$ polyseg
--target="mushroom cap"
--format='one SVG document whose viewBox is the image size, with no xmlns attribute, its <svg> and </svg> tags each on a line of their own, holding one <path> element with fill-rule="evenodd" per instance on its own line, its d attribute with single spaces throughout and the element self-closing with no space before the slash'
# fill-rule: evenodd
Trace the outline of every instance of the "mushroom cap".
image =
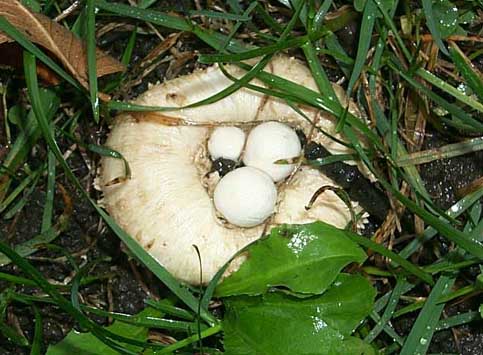
<svg viewBox="0 0 483 355">
<path fill-rule="evenodd" d="M 208 141 L 208 150 L 213 160 L 220 158 L 229 159 L 234 161 L 238 160 L 245 144 L 245 140 L 246 136 L 244 131 L 237 127 L 217 127 L 212 132 Z"/>
<path fill-rule="evenodd" d="M 332 195 L 329 190 L 322 195 L 310 211 L 304 209 L 310 199 L 308 191 L 314 191 L 322 185 L 336 185 L 314 168 L 303 167 L 297 171 L 291 180 L 281 186 L 278 194 L 277 209 L 273 217 L 263 224 L 248 228 L 239 228 L 225 223 L 217 216 L 212 197 L 213 187 L 205 178 L 211 167 L 206 145 L 211 130 L 204 126 L 170 126 L 163 124 L 152 113 L 123 113 L 117 117 L 106 142 L 107 146 L 120 152 L 128 162 L 131 170 L 131 179 L 113 184 L 126 174 L 122 160 L 106 157 L 102 157 L 96 186 L 103 191 L 102 204 L 122 228 L 134 238 L 175 277 L 190 284 L 200 284 L 199 260 L 194 245 L 198 247 L 201 256 L 203 285 L 208 283 L 220 268 L 241 249 L 261 236 L 267 228 L 282 223 L 302 223 L 321 220 L 342 228 L 350 221 L 350 212 L 343 202 L 335 198 L 329 203 L 323 202 Z M 239 122 L 280 120 L 309 133 L 312 126 L 282 100 L 267 97 L 257 92 L 243 88 L 219 101 L 208 105 L 161 113 L 165 116 L 180 118 L 194 122 L 235 124 Z M 180 107 L 194 103 L 220 92 L 232 83 L 216 65 L 204 70 L 154 86 L 134 101 L 137 105 Z M 315 90 L 316 86 L 307 67 L 295 59 L 281 56 L 272 60 L 265 70 Z M 338 138 L 344 140 L 335 130 L 335 118 L 310 108 L 301 106 L 301 111 L 321 127 Z M 347 147 L 318 134 L 312 137 L 334 153 L 352 153 Z M 227 65 L 225 69 L 233 76 L 241 77 L 245 72 L 234 66 Z M 237 269 L 242 259 L 235 259 L 227 269 L 227 274 Z M 252 84 L 263 86 L 259 81 L 253 79 Z"/>
<path fill-rule="evenodd" d="M 269 175 L 258 169 L 250 167 L 241 167 L 230 172 L 222 178 L 216 186 L 213 197 L 214 204 L 217 210 L 226 218 L 228 222 L 240 227 L 253 227 L 260 224 L 270 216 L 274 211 L 275 205 L 277 201 L 277 190 Z"/>
<path fill-rule="evenodd" d="M 251 130 L 248 136 L 244 154 L 243 155 L 243 161 L 246 166 L 256 167 L 269 175 L 276 182 L 283 180 L 291 174 L 295 168 L 296 164 L 275 164 L 277 160 L 296 158 L 301 154 L 301 143 L 295 131 L 290 127 L 285 124 L 278 122 L 272 121 L 258 125 Z"/>
</svg>

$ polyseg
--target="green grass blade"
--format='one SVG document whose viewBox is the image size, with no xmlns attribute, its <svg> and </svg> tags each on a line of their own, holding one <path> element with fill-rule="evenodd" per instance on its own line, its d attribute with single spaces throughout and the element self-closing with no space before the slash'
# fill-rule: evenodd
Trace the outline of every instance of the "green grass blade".
<svg viewBox="0 0 483 355">
<path fill-rule="evenodd" d="M 452 218 L 456 218 L 464 212 L 483 196 L 483 188 L 481 188 L 469 194 L 460 200 L 448 209 L 446 213 Z M 426 242 L 435 236 L 438 232 L 436 228 L 430 226 L 425 229 L 421 238 L 416 238 L 403 248 L 403 250 L 398 254 L 402 257 L 406 259 L 415 252 L 416 252 L 423 243 Z"/>
<path fill-rule="evenodd" d="M 336 162 L 340 162 L 357 160 L 358 156 L 354 154 L 335 154 L 324 158 L 322 158 L 314 160 L 308 160 L 307 163 L 312 166 L 317 167 L 332 164 Z"/>
<path fill-rule="evenodd" d="M 383 308 L 387 305 L 389 300 L 392 293 L 392 291 L 389 291 L 378 299 L 375 303 L 373 309 L 376 312 L 381 312 Z M 408 282 L 406 282 L 403 287 L 402 294 L 406 293 L 415 287 L 415 285 Z"/>
<path fill-rule="evenodd" d="M 454 278 L 446 276 L 441 276 L 434 286 L 425 304 L 411 330 L 405 342 L 400 354 L 404 355 L 425 354 L 431 342 L 432 337 L 438 323 L 444 304 L 438 304 L 437 302 L 440 297 L 449 291 L 454 282 Z"/>
<path fill-rule="evenodd" d="M 138 3 L 138 7 L 146 9 L 155 4 L 158 0 L 140 0 Z"/>
<path fill-rule="evenodd" d="M 312 25 L 313 26 L 312 31 L 319 31 L 323 23 L 325 15 L 326 15 L 333 2 L 332 0 L 324 0 L 315 14 L 314 17 Z"/>
<path fill-rule="evenodd" d="M 453 262 L 449 260 L 446 260 L 439 262 L 434 263 L 422 268 L 427 272 L 433 274 L 450 271 L 455 271 L 480 263 L 480 259 L 476 258 L 468 258 L 470 259 L 459 262 Z"/>
<path fill-rule="evenodd" d="M 23 123 L 24 129 L 20 132 L 3 162 L 3 164 L 14 172 L 19 166 L 23 164 L 31 149 L 35 144 L 41 135 L 41 132 L 39 128 L 33 110 L 28 113 L 24 125 Z M 40 90 L 41 101 L 48 120 L 51 121 L 58 109 L 60 104 L 60 100 L 52 91 L 45 89 Z"/>
<path fill-rule="evenodd" d="M 435 75 L 428 71 L 422 68 L 418 68 L 415 72 L 416 74 L 430 83 L 434 86 L 449 94 L 461 102 L 478 111 L 483 112 L 483 104 L 474 99 L 470 96 L 466 95 L 465 93 L 449 84 L 447 81 L 441 79 Z M 469 80 L 467 84 L 470 84 Z"/>
<path fill-rule="evenodd" d="M 338 99 L 325 71 L 322 66 L 319 59 L 314 47 L 311 41 L 307 41 L 302 47 L 307 63 L 318 88 L 320 94 L 327 95 L 328 99 L 338 103 Z"/>
<path fill-rule="evenodd" d="M 456 315 L 445 319 L 441 319 L 438 323 L 435 329 L 437 331 L 448 329 L 465 324 L 478 320 L 481 320 L 481 317 L 478 311 L 470 311 L 465 313 Z"/>
<path fill-rule="evenodd" d="M 378 8 L 382 15 L 386 24 L 390 29 L 392 33 L 391 34 L 395 37 L 396 41 L 404 55 L 407 61 L 411 61 L 412 57 L 411 53 L 410 53 L 400 35 L 399 36 L 399 31 L 396 27 L 392 18 L 394 15 L 398 5 L 398 1 L 394 1 L 394 6 L 390 10 L 391 14 L 388 14 L 386 10 L 382 0 L 368 0 L 370 1 L 374 1 L 378 7 Z M 383 33 L 383 37 L 385 37 L 387 33 Z"/>
<path fill-rule="evenodd" d="M 161 311 L 166 314 L 180 318 L 186 320 L 193 321 L 195 318 L 193 314 L 181 308 L 173 306 L 165 301 L 158 301 L 149 299 L 145 301 L 145 304 L 151 307 Z"/>
<path fill-rule="evenodd" d="M 365 5 L 362 17 L 362 21 L 360 29 L 360 33 L 358 45 L 357 53 L 351 75 L 349 81 L 347 90 L 347 94 L 350 98 L 354 87 L 363 69 L 371 43 L 371 39 L 376 17 L 377 8 L 376 4 L 372 0 L 368 0 Z"/>
<path fill-rule="evenodd" d="M 229 20 L 247 22 L 247 21 L 251 21 L 252 18 L 249 16 L 241 15 L 230 13 L 221 12 L 208 10 L 192 10 L 187 13 L 191 16 L 204 16 L 210 18 Z"/>
<path fill-rule="evenodd" d="M 200 335 L 196 334 L 184 339 L 177 342 L 168 346 L 164 349 L 156 352 L 156 355 L 167 354 L 173 354 L 177 350 L 182 348 L 188 345 L 218 333 L 222 331 L 222 324 L 218 324 L 214 326 L 202 331 Z"/>
<path fill-rule="evenodd" d="M 47 181 L 46 196 L 42 218 L 41 230 L 41 234 L 46 233 L 52 226 L 53 211 L 54 205 L 55 191 L 56 169 L 56 159 L 54 154 L 49 150 L 47 160 Z"/>
<path fill-rule="evenodd" d="M 206 288 L 202 298 L 201 303 L 202 307 L 208 308 L 210 302 L 212 298 L 215 291 L 216 287 L 221 279 L 221 278 L 225 272 L 233 258 L 223 266 L 223 267 L 219 269 L 215 275 Z"/>
<path fill-rule="evenodd" d="M 256 3 L 256 7 L 255 10 L 264 22 L 267 25 L 275 32 L 282 33 L 283 31 L 283 27 L 269 14 L 261 4 L 257 1 Z"/>
<path fill-rule="evenodd" d="M 478 151 L 483 150 L 483 137 L 478 137 L 459 143 L 449 144 L 439 148 L 431 149 L 417 152 L 403 156 L 396 160 L 396 165 L 400 167 L 404 166 L 422 164 L 437 160 L 450 158 Z"/>
<path fill-rule="evenodd" d="M 420 91 L 429 98 L 433 101 L 458 118 L 464 123 L 468 125 L 469 127 L 473 127 L 476 132 L 483 132 L 483 123 L 476 120 L 459 107 L 454 104 L 450 103 L 446 100 L 412 78 L 410 74 L 402 72 L 398 67 L 399 66 L 395 63 L 388 62 L 389 66 L 396 72 L 413 87 Z"/>
<path fill-rule="evenodd" d="M 468 295 L 474 292 L 477 292 L 482 288 L 474 285 L 469 285 L 459 289 L 455 291 L 450 292 L 442 296 L 437 300 L 437 304 L 443 304 L 455 299 Z M 417 301 L 404 307 L 399 309 L 394 313 L 393 318 L 399 317 L 405 314 L 413 312 L 419 309 L 423 308 L 427 301 Z"/>
<path fill-rule="evenodd" d="M 14 249 L 16 253 L 23 257 L 29 256 L 38 250 L 39 245 L 50 243 L 56 239 L 60 234 L 63 229 L 61 226 L 57 228 L 53 227 L 44 232 L 43 234 L 40 234 L 22 243 L 16 245 Z M 0 254 L 0 266 L 6 265 L 12 261 L 5 256 Z"/>
<path fill-rule="evenodd" d="M 137 27 L 135 27 L 129 38 L 121 58 L 121 62 L 126 68 L 129 66 L 135 46 L 137 37 Z M 118 88 L 122 81 L 126 76 L 126 72 L 121 72 L 116 75 L 116 78 L 106 84 L 103 90 L 106 93 L 110 93 Z"/>
<path fill-rule="evenodd" d="M 191 23 L 187 20 L 180 17 L 165 14 L 158 11 L 148 10 L 141 7 L 131 6 L 119 3 L 108 2 L 103 0 L 96 0 L 95 5 L 100 9 L 114 13 L 119 15 L 144 21 L 176 30 L 185 31 L 191 31 L 192 27 Z"/>
<path fill-rule="evenodd" d="M 31 348 L 30 355 L 40 355 L 42 352 L 42 345 L 43 333 L 42 318 L 41 314 L 37 306 L 33 306 L 34 314 L 35 327 L 34 328 L 34 338 L 32 342 Z"/>
<path fill-rule="evenodd" d="M 205 64 L 210 64 L 222 62 L 223 63 L 231 63 L 258 57 L 261 56 L 275 53 L 283 50 L 300 46 L 308 40 L 308 36 L 303 36 L 295 38 L 289 39 L 285 41 L 262 47 L 253 49 L 238 53 L 232 54 L 201 54 L 198 59 L 199 62 Z"/>
<path fill-rule="evenodd" d="M 387 322 L 385 322 L 381 329 L 395 341 L 401 347 L 404 343 L 404 338 L 398 335 L 394 329 Z M 373 311 L 370 315 L 374 322 L 376 322 L 376 327 L 381 321 L 381 317 L 376 313 L 378 312 Z"/>
<path fill-rule="evenodd" d="M 0 213 L 4 211 L 26 188 L 34 181 L 37 179 L 43 169 L 38 169 L 30 175 L 23 179 L 21 183 L 0 203 Z"/>
<path fill-rule="evenodd" d="M 94 4 L 95 0 L 87 0 L 86 7 L 86 25 L 87 59 L 90 99 L 94 120 L 97 124 L 99 121 L 99 105 L 98 88 L 96 64 L 96 42 L 95 13 L 96 9 Z"/>
<path fill-rule="evenodd" d="M 347 236 L 355 242 L 360 245 L 364 247 L 372 250 L 390 259 L 401 266 L 404 269 L 411 274 L 415 275 L 415 276 L 431 285 L 435 284 L 430 274 L 427 273 L 419 267 L 404 259 L 397 254 L 393 252 L 381 245 L 365 237 L 360 236 L 356 234 L 347 232 Z"/>
<path fill-rule="evenodd" d="M 0 332 L 2 336 L 6 338 L 10 341 L 18 346 L 23 347 L 28 347 L 29 345 L 28 339 L 27 339 L 23 336 L 17 333 L 17 331 L 12 327 L 8 325 L 2 320 L 0 320 Z"/>
<path fill-rule="evenodd" d="M 384 328 L 385 325 L 389 322 L 392 317 L 395 310 L 399 302 L 400 297 L 405 292 L 405 287 L 407 283 L 405 279 L 398 279 L 396 284 L 394 288 L 391 293 L 387 306 L 383 314 L 380 319 L 370 332 L 363 340 L 370 343 L 377 338 L 377 337 Z"/>
<path fill-rule="evenodd" d="M 238 0 L 227 0 L 227 2 L 229 6 L 233 11 L 234 13 L 241 14 L 243 11 L 242 6 L 241 8 L 240 1 Z"/>
<path fill-rule="evenodd" d="M 422 0 L 423 11 L 426 19 L 426 24 L 430 31 L 433 38 L 437 45 L 444 54 L 449 55 L 449 53 L 442 40 L 440 32 L 435 21 L 435 17 L 433 11 L 433 0 Z"/>
<path fill-rule="evenodd" d="M 22 198 L 20 199 L 12 206 L 6 211 L 5 212 L 3 218 L 6 220 L 16 217 L 14 216 L 21 211 L 26 205 L 29 200 L 29 198 L 35 191 L 40 178 L 40 176 L 38 176 L 32 183 L 30 187 L 26 189 L 22 196 Z"/>
<path fill-rule="evenodd" d="M 419 216 L 427 223 L 432 226 L 437 230 L 445 237 L 453 242 L 469 253 L 483 260 L 483 244 L 474 239 L 433 215 L 422 208 L 398 191 L 386 185 L 385 187 L 392 190 L 391 192 L 411 211 Z M 385 185 L 383 181 L 380 182 Z"/>
<path fill-rule="evenodd" d="M 454 42 L 450 42 L 450 54 L 456 67 L 460 73 L 466 81 L 466 82 L 478 97 L 481 103 L 483 101 L 483 80 L 480 72 L 478 72 L 471 62 Z"/>
<path fill-rule="evenodd" d="M 346 77 L 350 77 L 351 72 L 354 61 L 351 57 L 349 57 L 337 38 L 335 34 L 332 33 L 324 38 L 324 43 L 327 49 L 319 48 L 318 53 L 326 54 L 327 55 L 332 56 Z"/>
<path fill-rule="evenodd" d="M 191 32 L 207 44 L 218 50 L 222 47 L 228 36 L 217 32 L 206 30 L 188 20 L 179 17 L 168 15 L 158 11 L 150 10 L 118 3 L 112 3 L 101 0 L 96 0 L 96 6 L 103 10 L 128 18 L 132 18 L 162 26 L 172 29 L 182 31 Z M 241 45 L 238 41 L 230 40 L 227 48 L 234 52 L 245 51 L 246 47 Z"/>
<path fill-rule="evenodd" d="M 0 272 L 0 279 L 8 282 L 20 285 L 30 286 L 33 287 L 37 286 L 37 285 L 33 280 L 19 276 L 13 275 L 6 273 Z"/>
<path fill-rule="evenodd" d="M 91 313 L 103 317 L 109 317 L 124 323 L 145 327 L 188 332 L 195 332 L 197 326 L 196 322 L 189 322 L 166 319 L 150 316 L 131 315 L 115 312 L 110 312 L 98 308 L 87 306 L 82 307 L 82 309 L 89 313 Z M 204 329 L 206 329 L 205 325 Z"/>
</svg>

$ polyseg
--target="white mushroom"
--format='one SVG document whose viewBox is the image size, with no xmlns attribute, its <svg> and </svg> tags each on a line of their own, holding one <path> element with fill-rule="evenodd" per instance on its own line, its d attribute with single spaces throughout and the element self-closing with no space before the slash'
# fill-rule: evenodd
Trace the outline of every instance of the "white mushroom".
<svg viewBox="0 0 483 355">
<path fill-rule="evenodd" d="M 164 124 L 166 116 L 206 124 L 228 123 L 235 126 L 237 122 L 280 120 L 309 134 L 311 125 L 283 101 L 244 88 L 213 104 L 157 114 L 147 113 L 126 113 L 118 116 L 105 145 L 120 152 L 128 162 L 131 169 L 131 179 L 116 183 L 124 174 L 124 165 L 121 160 L 107 157 L 102 158 L 98 185 L 103 191 L 103 204 L 114 219 L 171 273 L 179 279 L 192 284 L 199 284 L 199 261 L 193 245 L 197 246 L 201 254 L 203 283 L 207 283 L 226 262 L 243 247 L 260 237 L 271 226 L 281 223 L 298 223 L 322 220 L 339 227 L 345 227 L 350 220 L 350 213 L 344 203 L 327 192 L 322 195 L 310 211 L 304 209 L 308 202 L 310 193 L 321 186 L 331 182 L 314 169 L 305 167 L 296 172 L 292 184 L 290 180 L 279 193 L 278 210 L 273 217 L 267 220 L 270 226 L 263 224 L 248 228 L 241 228 L 226 224 L 218 218 L 212 197 L 204 179 L 210 168 L 206 144 L 211 129 L 205 126 L 169 126 Z M 232 83 L 216 65 L 153 87 L 136 100 L 136 104 L 155 106 L 181 107 L 197 102 L 223 90 Z M 297 60 L 281 56 L 270 62 L 265 71 L 299 83 L 303 86 L 318 90 L 307 67 Z M 335 131 L 335 121 L 333 117 L 306 107 L 299 107 L 307 116 L 335 136 L 343 140 Z M 334 153 L 351 153 L 346 147 L 328 139 L 320 133 L 312 137 Z M 245 71 L 228 64 L 225 68 L 234 77 L 241 77 Z M 237 268 L 236 263 L 232 263 L 228 269 L 228 273 Z M 259 81 L 253 80 L 253 84 L 264 86 Z"/>
<path fill-rule="evenodd" d="M 293 129 L 283 123 L 275 122 L 267 122 L 259 125 L 252 129 L 248 136 L 245 151 L 243 157 L 243 161 L 246 166 L 255 167 L 267 173 L 276 182 L 283 180 L 291 174 L 295 167 L 295 164 L 274 164 L 279 160 L 297 158 L 301 153 L 301 144 L 297 135 Z"/>
<path fill-rule="evenodd" d="M 277 201 L 277 190 L 270 177 L 262 171 L 258 169 L 250 167 L 243 167 L 234 170 L 223 177 L 215 188 L 213 198 L 216 209 L 225 217 L 228 222 L 240 227 L 253 227 L 260 224 L 268 218 L 274 211 L 275 205 Z"/>
<path fill-rule="evenodd" d="M 212 133 L 208 141 L 208 150 L 213 160 L 220 158 L 229 159 L 234 161 L 238 160 L 245 144 L 245 134 L 243 130 L 237 127 L 217 127 Z"/>
</svg>

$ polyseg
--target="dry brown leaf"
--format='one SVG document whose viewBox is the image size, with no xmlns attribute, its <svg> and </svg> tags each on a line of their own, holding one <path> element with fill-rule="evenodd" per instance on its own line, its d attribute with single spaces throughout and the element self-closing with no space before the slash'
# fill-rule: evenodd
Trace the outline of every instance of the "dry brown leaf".
<svg viewBox="0 0 483 355">
<path fill-rule="evenodd" d="M 87 51 L 86 44 L 64 27 L 44 15 L 31 12 L 17 0 L 0 0 L 0 16 L 4 16 L 7 20 L 21 32 L 31 41 L 46 49 L 52 53 L 64 66 L 84 87 L 88 88 L 87 59 Z M 121 71 L 125 69 L 121 63 L 97 48 L 96 53 L 97 73 L 97 77 Z M 0 33 L 0 45 L 7 43 L 14 41 L 4 34 Z"/>
</svg>

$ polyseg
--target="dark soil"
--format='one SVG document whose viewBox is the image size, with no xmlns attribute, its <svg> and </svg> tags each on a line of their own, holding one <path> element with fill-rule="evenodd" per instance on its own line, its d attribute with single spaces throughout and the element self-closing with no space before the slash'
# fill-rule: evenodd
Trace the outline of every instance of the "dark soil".
<svg viewBox="0 0 483 355">
<path fill-rule="evenodd" d="M 447 209 L 458 200 L 457 191 L 465 187 L 473 181 L 482 176 L 483 172 L 483 150 L 477 153 L 464 155 L 450 159 L 444 159 L 435 161 L 422 165 L 420 170 L 427 189 L 436 204 L 443 209 Z M 424 143 L 423 149 L 431 149 L 440 147 L 447 144 L 455 143 L 442 134 L 435 131 L 426 136 Z"/>
</svg>

